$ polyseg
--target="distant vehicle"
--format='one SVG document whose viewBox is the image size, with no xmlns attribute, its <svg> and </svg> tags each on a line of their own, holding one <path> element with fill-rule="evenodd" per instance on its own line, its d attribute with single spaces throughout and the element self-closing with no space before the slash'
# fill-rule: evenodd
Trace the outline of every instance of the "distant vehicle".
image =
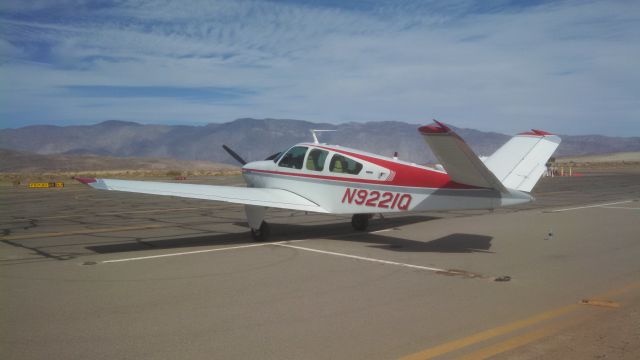
<svg viewBox="0 0 640 360">
<path fill-rule="evenodd" d="M 435 120 L 433 124 L 418 129 L 441 164 L 433 168 L 335 145 L 320 144 L 313 132 L 314 142 L 297 144 L 262 161 L 247 162 L 227 146 L 222 145 L 228 153 L 243 165 L 241 170 L 248 187 L 221 186 L 87 178 L 75 178 L 97 189 L 201 199 L 243 204 L 253 238 L 257 241 L 265 241 L 269 235 L 269 225 L 264 220 L 266 208 L 279 208 L 312 212 L 338 214 L 353 214 L 351 224 L 357 230 L 366 230 L 371 214 L 435 210 L 474 209 L 490 209 L 530 202 L 534 199 L 529 193 L 546 170 L 546 163 L 561 142 L 559 137 L 547 132 L 536 130 L 519 134 L 512 138 L 492 155 L 481 160 L 456 133 L 447 126 Z"/>
</svg>

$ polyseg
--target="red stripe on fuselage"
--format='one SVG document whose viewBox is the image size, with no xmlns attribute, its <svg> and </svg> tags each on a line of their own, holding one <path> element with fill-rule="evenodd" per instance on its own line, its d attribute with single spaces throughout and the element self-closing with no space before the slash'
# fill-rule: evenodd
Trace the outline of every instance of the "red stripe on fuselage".
<svg viewBox="0 0 640 360">
<path fill-rule="evenodd" d="M 433 188 L 462 189 L 480 189 L 482 188 L 451 181 L 448 174 L 397 162 L 347 151 L 330 147 L 318 146 L 317 147 L 343 154 L 369 162 L 388 169 L 394 172 L 395 176 L 389 181 L 377 181 L 373 180 L 375 183 L 398 186 Z M 352 179 L 358 181 L 364 179 Z M 346 181 L 353 180 L 349 178 Z"/>
<path fill-rule="evenodd" d="M 308 174 L 309 173 L 297 173 L 276 171 L 245 168 L 242 172 L 254 172 L 288 176 L 295 177 L 299 177 L 319 179 L 338 181 L 353 183 L 359 183 L 383 185 L 394 186 L 404 186 L 408 187 L 454 189 L 483 189 L 481 188 L 475 187 L 448 181 L 437 184 L 433 181 L 428 184 L 430 185 L 425 185 L 425 183 L 419 183 L 416 181 L 409 182 L 387 181 L 376 180 L 357 178 L 352 178 L 332 176 Z"/>
<path fill-rule="evenodd" d="M 252 169 L 248 168 L 243 169 L 243 171 L 265 173 L 280 175 L 302 177 L 356 183 L 376 184 L 381 185 L 444 189 L 483 189 L 478 187 L 453 182 L 447 174 L 396 162 L 372 157 L 329 147 L 317 146 L 317 147 L 329 150 L 369 162 L 388 169 L 394 173 L 394 176 L 385 180 L 378 180 L 335 176 L 319 175 L 307 173 Z"/>
</svg>

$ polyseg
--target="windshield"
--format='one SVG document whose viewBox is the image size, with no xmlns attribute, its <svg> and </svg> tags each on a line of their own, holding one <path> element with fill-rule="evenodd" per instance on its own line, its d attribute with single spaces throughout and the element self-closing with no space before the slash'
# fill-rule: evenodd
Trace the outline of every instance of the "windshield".
<svg viewBox="0 0 640 360">
<path fill-rule="evenodd" d="M 287 153 L 282 156 L 280 162 L 279 160 L 278 166 L 296 169 L 302 169 L 305 156 L 307 151 L 307 147 L 300 146 L 296 146 L 287 151 Z"/>
<path fill-rule="evenodd" d="M 277 162 L 277 158 L 282 154 L 282 152 L 278 152 L 278 153 L 273 154 L 266 158 L 265 160 L 274 160 L 272 161 Z"/>
</svg>

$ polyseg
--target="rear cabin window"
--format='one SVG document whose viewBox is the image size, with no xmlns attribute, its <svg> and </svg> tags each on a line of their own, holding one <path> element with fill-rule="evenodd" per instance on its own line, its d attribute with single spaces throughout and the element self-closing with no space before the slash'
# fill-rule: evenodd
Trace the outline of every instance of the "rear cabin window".
<svg viewBox="0 0 640 360">
<path fill-rule="evenodd" d="M 292 148 L 283 156 L 279 163 L 279 167 L 284 167 L 298 169 L 302 169 L 305 155 L 308 148 L 304 147 L 297 146 Z"/>
<path fill-rule="evenodd" d="M 329 171 L 336 173 L 341 173 L 357 175 L 361 171 L 363 166 L 362 164 L 344 156 L 336 154 L 332 158 L 330 164 Z"/>
<path fill-rule="evenodd" d="M 316 171 L 322 171 L 324 168 L 325 161 L 328 155 L 328 151 L 317 149 L 312 149 L 309 153 L 306 163 L 306 169 Z"/>
</svg>

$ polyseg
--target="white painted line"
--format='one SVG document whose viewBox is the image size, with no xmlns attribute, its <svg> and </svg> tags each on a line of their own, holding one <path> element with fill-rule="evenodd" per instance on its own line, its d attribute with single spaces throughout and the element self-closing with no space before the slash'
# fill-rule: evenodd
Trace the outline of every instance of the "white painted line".
<svg viewBox="0 0 640 360">
<path fill-rule="evenodd" d="M 129 258 L 106 260 L 99 263 L 114 263 L 132 261 L 144 260 L 168 257 L 214 252 L 242 249 L 270 245 L 280 245 L 284 243 L 288 243 L 306 241 L 312 239 L 299 239 L 297 240 L 291 240 L 279 242 L 265 243 L 261 243 L 245 245 L 211 249 L 165 254 L 146 256 Z M 384 229 L 372 232 L 370 233 L 376 233 L 390 231 L 395 229 L 391 228 L 389 229 Z M 435 271 L 445 271 L 447 270 L 437 269 L 426 268 L 424 269 Z M 352 235 L 358 235 L 361 233 L 356 233 Z M 344 237 L 349 235 L 340 235 Z M 347 254 L 342 256 L 348 256 Z"/>
<path fill-rule="evenodd" d="M 551 212 L 560 212 L 576 210 L 582 209 L 599 207 L 603 207 L 611 205 L 615 205 L 629 203 L 633 202 L 635 200 L 627 200 L 625 201 L 615 202 L 611 203 L 599 204 L 589 205 L 578 207 L 554 210 L 548 211 Z"/>
<path fill-rule="evenodd" d="M 393 228 L 387 228 L 389 229 L 385 229 L 369 232 L 371 234 L 386 232 L 396 230 Z"/>
<path fill-rule="evenodd" d="M 617 209 L 634 210 L 640 210 L 640 208 L 623 207 L 607 206 L 603 206 L 603 208 L 610 209 Z"/>
<path fill-rule="evenodd" d="M 259 243 L 247 245 L 219 248 L 202 250 L 183 252 L 156 255 L 139 257 L 119 259 L 107 260 L 100 262 L 103 263 L 113 263 L 131 261 L 143 260 L 159 258 L 195 254 L 211 252 L 215 252 L 240 249 L 263 246 L 279 244 L 280 243 Z"/>
<path fill-rule="evenodd" d="M 285 247 L 306 251 L 349 258 L 366 261 L 386 264 L 399 266 L 416 269 L 423 270 L 448 273 L 457 274 L 457 272 L 438 268 L 423 266 L 408 264 L 385 260 L 352 255 L 321 250 L 297 246 L 290 245 L 285 242 L 280 242 L 276 243 L 271 243 L 271 245 L 275 245 Z"/>
</svg>

